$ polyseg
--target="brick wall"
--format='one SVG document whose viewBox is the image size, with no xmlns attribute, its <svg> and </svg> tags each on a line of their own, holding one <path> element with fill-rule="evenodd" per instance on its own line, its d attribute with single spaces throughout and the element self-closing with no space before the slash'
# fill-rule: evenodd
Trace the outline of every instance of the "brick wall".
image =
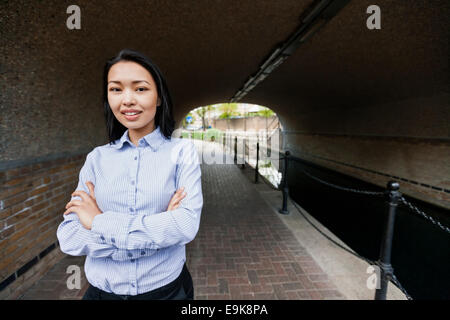
<svg viewBox="0 0 450 320">
<path fill-rule="evenodd" d="M 450 209 L 450 167 L 448 163 L 450 151 L 450 143 L 444 140 L 428 139 L 350 136 L 310 134 L 290 132 L 286 136 L 287 143 L 286 148 L 296 156 L 334 170 L 380 186 L 385 187 L 388 181 L 395 180 L 400 183 L 401 191 L 408 195 L 444 208 Z"/>
<path fill-rule="evenodd" d="M 257 131 L 266 129 L 266 119 L 267 121 L 267 126 L 269 126 L 272 130 L 274 126 L 274 119 L 277 124 L 279 122 L 275 120 L 276 116 L 268 117 L 270 118 L 266 118 L 258 116 L 245 118 L 224 119 L 215 119 L 213 123 L 214 128 L 224 131 L 229 130 L 244 130 L 244 126 L 249 131 Z"/>
<path fill-rule="evenodd" d="M 305 105 L 298 108 L 299 112 L 290 114 L 277 113 L 286 130 L 284 146 L 296 156 L 329 168 L 384 187 L 389 180 L 396 180 L 400 182 L 401 191 L 415 198 L 446 208 L 450 209 L 450 167 L 448 159 L 450 158 L 450 116 L 448 104 L 450 96 L 446 91 L 440 93 L 377 104 L 371 104 L 369 100 L 366 105 L 350 106 L 345 107 L 325 106 L 321 108 Z"/>
<path fill-rule="evenodd" d="M 63 256 L 59 251 L 56 233 L 57 227 L 63 219 L 64 206 L 71 199 L 70 194 L 76 189 L 79 171 L 85 160 L 86 154 L 64 158 L 32 164 L 0 172 L 0 180 L 1 184 L 0 197 L 0 298 L 15 298 L 27 289 L 57 261 Z"/>
</svg>

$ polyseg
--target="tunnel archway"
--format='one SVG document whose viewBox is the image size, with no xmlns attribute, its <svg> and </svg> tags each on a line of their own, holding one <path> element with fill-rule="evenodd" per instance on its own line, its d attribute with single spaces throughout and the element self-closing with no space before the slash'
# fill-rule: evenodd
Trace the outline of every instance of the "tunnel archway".
<svg viewBox="0 0 450 320">
<path fill-rule="evenodd" d="M 258 169 L 259 174 L 270 184 L 276 188 L 280 185 L 282 176 L 280 171 L 279 154 L 283 148 L 283 126 L 276 112 L 267 107 L 259 105 L 242 103 L 220 103 L 218 104 L 196 107 L 186 114 L 180 122 L 179 135 L 183 138 L 201 140 L 205 143 L 211 143 L 220 144 L 225 152 L 236 156 L 233 162 L 243 166 L 247 165 Z"/>
</svg>

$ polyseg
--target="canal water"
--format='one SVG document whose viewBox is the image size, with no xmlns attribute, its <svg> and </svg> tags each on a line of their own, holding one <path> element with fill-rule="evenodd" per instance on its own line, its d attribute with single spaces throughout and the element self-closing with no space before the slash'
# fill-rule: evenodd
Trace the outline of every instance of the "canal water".
<svg viewBox="0 0 450 320">
<path fill-rule="evenodd" d="M 387 204 L 383 196 L 364 195 L 340 190 L 323 184 L 305 175 L 303 170 L 318 178 L 340 186 L 362 190 L 385 191 L 377 186 L 304 161 L 289 161 L 288 180 L 290 197 L 343 241 L 357 253 L 373 261 L 377 261 L 379 257 L 380 243 L 384 229 L 387 212 Z M 399 281 L 413 299 L 450 299 L 450 235 L 424 218 L 402 205 L 397 208 L 392 249 L 392 262 L 394 273 Z M 445 226 L 450 226 L 450 211 L 406 196 L 404 197 L 428 215 L 438 220 Z"/>
</svg>

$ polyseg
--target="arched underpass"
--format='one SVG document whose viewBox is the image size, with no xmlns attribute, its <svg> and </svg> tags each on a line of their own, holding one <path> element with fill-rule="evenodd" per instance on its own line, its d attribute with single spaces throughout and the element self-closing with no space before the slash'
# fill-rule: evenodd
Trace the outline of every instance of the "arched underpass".
<svg viewBox="0 0 450 320">
<path fill-rule="evenodd" d="M 391 180 L 399 180 L 401 191 L 408 199 L 428 213 L 448 225 L 450 187 L 449 148 L 450 121 L 448 82 L 448 55 L 449 5 L 447 1 L 434 1 L 432 5 L 421 1 L 377 1 L 381 14 L 381 29 L 369 29 L 367 25 L 369 1 L 286 1 L 281 2 L 235 1 L 149 2 L 147 6 L 138 1 L 109 1 L 107 7 L 87 1 L 78 1 L 82 19 L 80 30 L 71 30 L 66 27 L 67 6 L 58 2 L 3 1 L 0 6 L 1 136 L 0 178 L 2 182 L 0 220 L 1 252 L 1 298 L 20 296 L 52 266 L 63 257 L 58 252 L 55 230 L 61 220 L 62 210 L 76 184 L 86 153 L 106 142 L 101 97 L 101 78 L 103 63 L 124 48 L 132 48 L 148 54 L 161 68 L 167 79 L 175 105 L 174 112 L 179 127 L 184 116 L 191 108 L 227 101 L 266 105 L 276 112 L 283 126 L 282 147 L 299 160 L 288 170 L 290 197 L 360 254 L 377 260 L 380 233 L 371 230 L 382 229 L 383 217 L 375 218 L 382 205 L 332 191 L 301 174 L 301 170 L 337 185 L 380 190 Z M 448 260 L 449 236 L 413 213 L 406 211 L 398 214 L 393 252 L 393 266 L 397 276 L 414 298 L 448 298 L 447 284 L 440 276 Z M 351 244 L 353 236 L 368 239 L 361 248 Z M 402 272 L 415 264 L 412 273 Z M 224 283 L 219 281 L 215 287 L 224 289 Z"/>
</svg>

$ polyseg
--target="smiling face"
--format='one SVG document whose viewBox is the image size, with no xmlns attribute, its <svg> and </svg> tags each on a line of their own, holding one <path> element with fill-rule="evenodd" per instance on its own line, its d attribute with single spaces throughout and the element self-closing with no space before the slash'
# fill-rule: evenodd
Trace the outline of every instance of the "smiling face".
<svg viewBox="0 0 450 320">
<path fill-rule="evenodd" d="M 129 136 L 132 142 L 137 145 L 138 139 L 152 132 L 155 128 L 155 116 L 157 108 L 160 103 L 157 92 L 157 87 L 155 82 L 149 71 L 139 64 L 131 61 L 120 61 L 111 67 L 108 74 L 108 100 L 111 110 L 118 121 L 124 126 L 129 129 Z"/>
</svg>

